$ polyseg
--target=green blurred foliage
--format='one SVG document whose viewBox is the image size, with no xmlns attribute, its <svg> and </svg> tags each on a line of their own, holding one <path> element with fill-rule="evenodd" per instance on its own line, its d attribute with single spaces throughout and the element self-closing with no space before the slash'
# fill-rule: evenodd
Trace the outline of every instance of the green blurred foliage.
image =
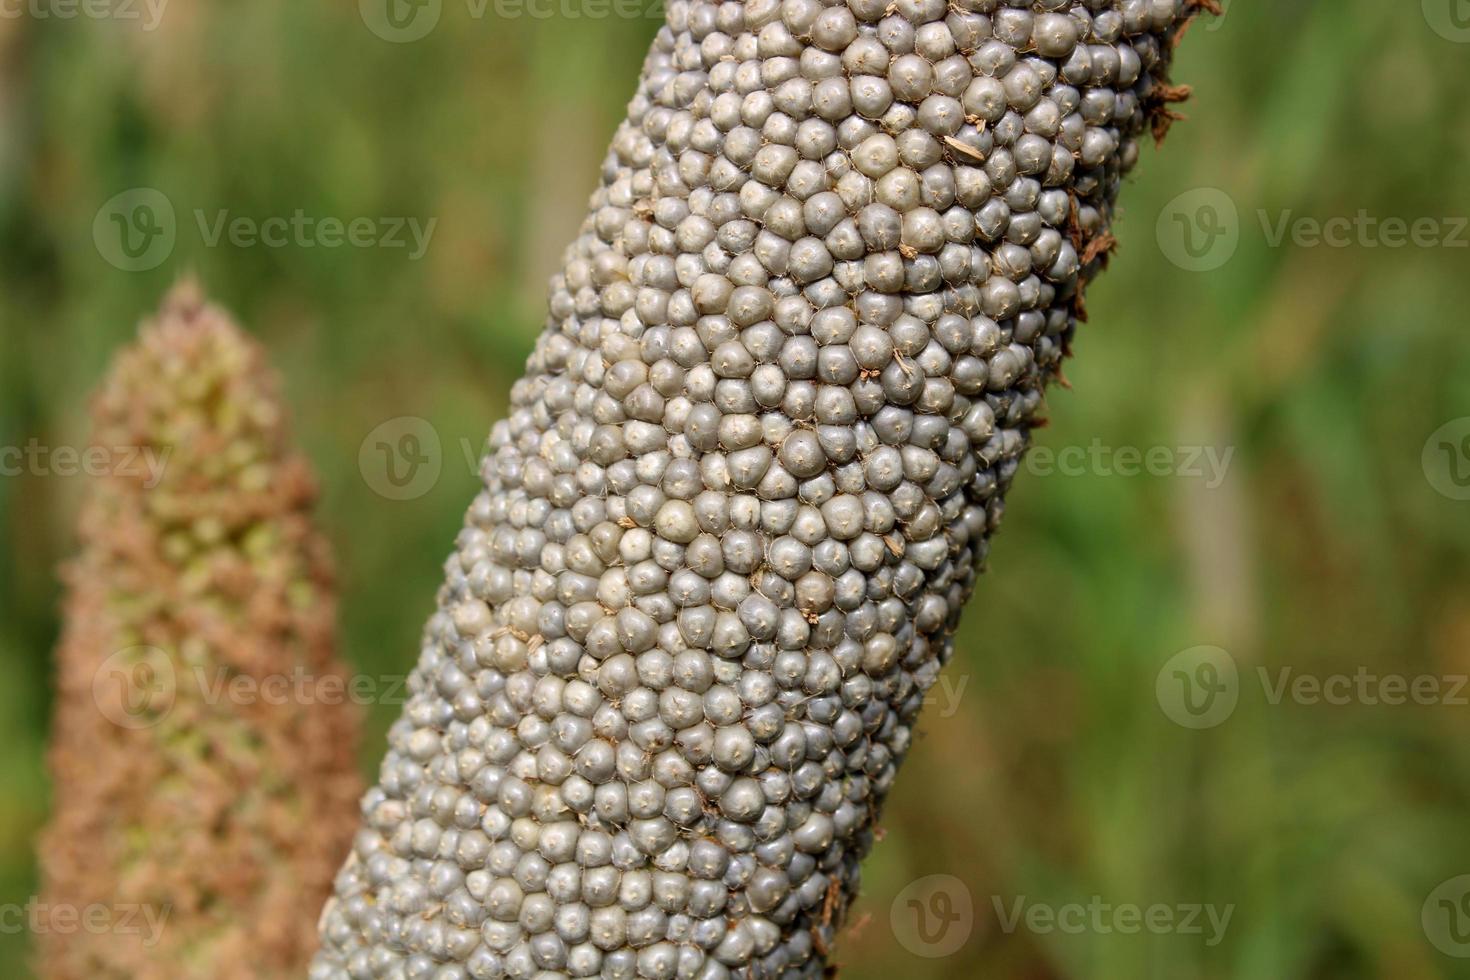
<svg viewBox="0 0 1470 980">
<path fill-rule="evenodd" d="M 950 666 L 888 809 L 855 918 L 836 955 L 848 977 L 1182 980 L 1470 977 L 1430 940 L 1420 914 L 1437 884 L 1470 871 L 1470 705 L 1314 704 L 1272 694 L 1280 674 L 1448 677 L 1470 673 L 1470 502 L 1445 496 L 1430 433 L 1470 414 L 1470 251 L 1454 217 L 1470 214 L 1470 31 L 1455 31 L 1452 0 L 1241 1 L 1190 31 L 1175 76 L 1197 92 L 1161 154 L 1149 149 L 1124 194 L 1114 266 L 1099 282 L 1040 447 L 1207 447 L 1232 454 L 1223 482 L 1189 474 L 1121 476 L 1115 464 L 1023 473 Z M 293 0 L 174 2 L 151 32 L 134 21 L 6 15 L 0 28 L 0 446 L 85 446 L 85 401 L 111 355 L 177 276 L 191 271 L 271 349 L 324 488 L 319 517 L 339 552 L 345 655 L 371 678 L 405 673 L 475 478 L 471 464 L 541 324 L 545 281 L 574 230 L 657 20 L 603 17 L 581 0 L 544 19 L 453 0 L 424 40 L 391 44 L 367 29 L 355 3 Z M 42 760 L 59 592 L 54 567 L 69 553 L 80 478 L 32 470 L 0 479 L 0 903 L 23 903 L 35 890 L 32 840 L 48 809 Z M 428 250 L 210 244 L 199 221 L 294 215 L 437 220 Z M 160 190 L 175 207 L 177 242 L 162 265 L 132 273 L 104 261 L 92 225 L 105 201 L 136 186 Z M 440 438 L 442 474 L 427 493 L 403 502 L 375 494 L 358 450 L 378 424 L 403 415 L 429 419 Z M 1171 656 L 1206 643 L 1225 648 L 1238 669 L 1238 706 L 1201 731 L 1170 721 Z M 1069 929 L 1007 925 L 1017 904 L 1067 915 L 1069 903 L 1231 909 L 1222 940 L 1178 929 L 1123 932 L 1116 916 Z M 1430 220 L 1459 245 L 1391 247 L 1361 231 L 1343 248 L 1272 237 L 1279 221 L 1359 215 Z M 1236 209 L 1234 253 L 1208 252 L 1208 272 L 1183 269 L 1173 201 L 1200 188 L 1218 188 Z M 900 891 L 928 874 L 954 875 L 950 896 L 974 910 L 957 952 L 939 958 L 914 938 L 921 913 Z M 28 940 L 11 915 L 0 930 L 0 975 L 24 976 Z M 378 704 L 363 766 L 370 773 L 397 704 Z"/>
</svg>

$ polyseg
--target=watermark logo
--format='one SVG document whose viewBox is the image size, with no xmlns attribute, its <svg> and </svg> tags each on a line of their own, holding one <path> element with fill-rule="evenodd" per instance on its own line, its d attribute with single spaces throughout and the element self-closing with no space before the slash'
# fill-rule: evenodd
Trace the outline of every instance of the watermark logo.
<svg viewBox="0 0 1470 980">
<path fill-rule="evenodd" d="M 428 35 L 437 25 L 442 14 L 442 0 L 359 0 L 360 15 L 370 31 L 383 40 L 395 43 L 407 43 L 419 40 Z"/>
<path fill-rule="evenodd" d="M 1446 955 L 1457 958 L 1470 958 L 1470 873 L 1445 880 L 1428 895 L 1421 909 L 1421 925 L 1426 936 L 1434 947 Z"/>
<path fill-rule="evenodd" d="M 104 259 L 120 270 L 131 272 L 147 271 L 158 267 L 172 254 L 177 238 L 177 220 L 172 202 L 159 190 L 148 187 L 138 187 L 121 192 L 104 203 L 95 216 L 93 224 L 93 242 Z"/>
<path fill-rule="evenodd" d="M 1447 40 L 1457 43 L 1470 43 L 1470 0 L 1422 0 L 1423 14 L 1431 29 Z"/>
<path fill-rule="evenodd" d="M 1228 719 L 1236 709 L 1240 691 L 1239 675 L 1235 660 L 1225 649 L 1212 646 L 1198 646 L 1177 653 L 1166 662 L 1156 677 L 1156 698 L 1166 717 L 1183 727 L 1198 730 L 1216 727 Z"/>
<path fill-rule="evenodd" d="M 1464 417 L 1449 422 L 1437 429 L 1425 443 L 1422 454 L 1422 466 L 1430 486 L 1437 492 L 1451 500 L 1470 500 L 1470 417 Z"/>
<path fill-rule="evenodd" d="M 177 679 L 172 660 L 164 650 L 150 646 L 135 646 L 118 651 L 107 658 L 94 674 L 92 688 L 94 701 L 99 710 L 110 722 L 124 729 L 141 730 L 155 726 L 168 716 L 174 705 L 177 691 Z"/>
<path fill-rule="evenodd" d="M 1240 242 L 1240 218 L 1234 200 L 1223 190 L 1208 187 L 1192 189 L 1176 197 L 1163 208 L 1156 225 L 1156 237 L 1163 254 L 1174 264 L 1185 271 L 1200 272 L 1214 271 L 1222 267 L 1234 256 Z"/>
<path fill-rule="evenodd" d="M 358 459 L 360 472 L 370 489 L 387 499 L 400 501 L 416 499 L 431 491 L 439 480 L 443 463 L 442 445 L 437 430 L 425 419 L 412 416 L 402 416 L 385 421 L 373 429 L 360 445 Z"/>
<path fill-rule="evenodd" d="M 938 958 L 952 955 L 963 947 L 972 933 L 974 924 L 974 909 L 970 891 L 962 880 L 952 875 L 936 874 L 921 878 L 911 883 L 896 896 L 890 910 L 890 923 L 895 936 L 901 945 L 914 955 L 926 958 Z"/>
</svg>

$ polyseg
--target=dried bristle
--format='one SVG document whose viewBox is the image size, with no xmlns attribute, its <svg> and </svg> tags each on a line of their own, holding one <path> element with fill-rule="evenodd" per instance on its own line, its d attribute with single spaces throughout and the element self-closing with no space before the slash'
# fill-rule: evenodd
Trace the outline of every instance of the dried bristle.
<svg viewBox="0 0 1470 980">
<path fill-rule="evenodd" d="M 58 654 L 58 697 L 49 762 L 54 782 L 53 818 L 39 845 L 44 901 L 55 920 L 39 931 L 39 973 L 51 980 L 262 980 L 302 975 L 316 945 L 315 918 L 351 838 L 360 780 L 355 770 L 359 710 L 343 696 L 345 672 L 334 651 L 334 593 L 328 547 L 309 517 L 317 491 L 306 462 L 290 445 L 277 383 L 261 351 L 190 283 L 174 289 L 159 314 L 117 358 L 93 405 L 93 445 L 106 452 L 110 470 L 87 487 L 79 526 L 80 555 L 65 568 L 64 628 Z M 96 905 L 109 911 L 108 929 L 76 928 L 83 911 Z"/>
<path fill-rule="evenodd" d="M 1178 92 L 1164 87 L 1176 35 L 1203 0 L 748 0 L 672 0 L 583 226 L 551 288 L 550 318 L 490 442 L 483 489 L 468 510 L 377 785 L 364 800 L 365 823 L 326 912 L 312 979 L 537 977 L 760 978 L 820 976 L 858 887 L 859 867 L 926 694 L 944 663 L 1011 483 L 1081 312 L 1082 286 L 1108 259 L 1114 198 L 1146 135 Z"/>
</svg>

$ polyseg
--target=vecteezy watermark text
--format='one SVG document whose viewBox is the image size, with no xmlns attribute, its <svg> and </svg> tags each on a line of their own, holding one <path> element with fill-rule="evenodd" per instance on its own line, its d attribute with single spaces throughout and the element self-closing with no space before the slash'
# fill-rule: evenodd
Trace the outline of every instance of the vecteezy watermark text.
<svg viewBox="0 0 1470 980">
<path fill-rule="evenodd" d="M 664 0 L 462 0 L 465 12 L 471 19 L 478 21 L 492 15 L 499 20 L 512 20 L 527 17 L 538 20 L 560 19 L 574 21 L 578 20 L 637 19 L 663 20 L 666 13 Z M 384 40 L 396 43 L 407 43 L 421 40 L 436 28 L 444 12 L 445 0 L 359 0 L 359 13 L 364 23 L 372 33 Z"/>
<path fill-rule="evenodd" d="M 260 217 L 236 214 L 228 208 L 209 210 L 198 208 L 191 212 L 203 247 L 210 249 L 226 245 L 241 249 L 256 248 L 336 249 L 341 248 L 403 250 L 410 261 L 422 259 L 430 245 L 439 219 L 408 216 L 364 216 L 348 217 L 311 215 L 299 207 L 289 214 Z M 180 235 L 180 221 L 171 199 L 156 188 L 134 187 L 113 196 L 100 207 L 93 220 L 93 240 L 98 251 L 108 263 L 124 271 L 139 272 L 156 268 L 172 256 Z"/>
<path fill-rule="evenodd" d="M 1293 245 L 1299 248 L 1325 247 L 1340 249 L 1352 247 L 1396 249 L 1410 247 L 1425 249 L 1442 248 L 1461 249 L 1470 248 L 1470 217 L 1463 216 L 1402 218 L 1394 216 L 1380 217 L 1362 208 L 1353 216 L 1335 216 L 1324 219 L 1297 214 L 1289 208 L 1273 216 L 1262 208 L 1257 214 L 1266 243 L 1272 248 L 1281 247 L 1288 237 Z"/>
<path fill-rule="evenodd" d="M 942 718 L 950 718 L 957 713 L 963 695 L 970 679 L 968 675 L 959 675 L 957 679 L 952 679 L 948 673 L 943 673 L 923 699 L 923 705 L 927 708 L 938 703 L 941 707 L 931 710 L 930 714 Z"/>
<path fill-rule="evenodd" d="M 152 490 L 161 481 L 172 447 L 106 446 L 97 445 L 84 448 L 66 445 L 49 446 L 32 437 L 24 446 L 0 446 L 0 477 L 15 477 L 21 475 L 71 477 L 82 475 L 90 477 L 112 476 L 141 479 L 142 487 Z"/>
<path fill-rule="evenodd" d="M 1341 706 L 1356 704 L 1368 706 L 1470 706 L 1470 675 L 1455 675 L 1378 673 L 1361 666 L 1351 673 L 1317 674 L 1297 671 L 1293 666 L 1278 667 L 1274 671 L 1259 665 L 1257 672 L 1267 702 L 1274 706 L 1288 700 L 1295 704 Z"/>
<path fill-rule="evenodd" d="M 211 215 L 201 209 L 193 212 L 205 247 L 216 248 L 222 239 L 237 248 L 267 247 L 332 248 L 342 247 L 395 249 L 413 247 L 407 256 L 411 262 L 422 258 L 430 244 L 438 219 L 430 218 L 422 222 L 416 217 L 358 217 L 348 220 L 330 216 L 317 218 L 298 208 L 289 216 L 276 216 L 259 219 L 246 216 L 232 216 L 228 209 L 217 210 Z"/>
<path fill-rule="evenodd" d="M 1084 902 L 1058 903 L 1034 902 L 1024 895 L 1010 898 L 994 895 L 990 899 L 1001 931 L 1011 935 L 1023 929 L 1034 934 L 1170 934 L 1201 937 L 1206 947 L 1214 948 L 1224 939 L 1235 911 L 1235 904 L 1111 902 L 1096 894 Z M 957 953 L 968 941 L 974 926 L 974 906 L 969 888 L 961 879 L 943 873 L 916 879 L 898 893 L 890 906 L 890 925 L 899 944 L 918 957 L 939 958 Z"/>
<path fill-rule="evenodd" d="M 1088 901 L 1062 904 L 1032 903 L 1024 895 L 1007 902 L 999 896 L 992 896 L 992 903 L 1003 932 L 1010 934 L 1022 928 L 1034 934 L 1062 933 L 1071 935 L 1088 934 L 1170 934 L 1203 936 L 1205 947 L 1216 947 L 1223 939 L 1235 910 L 1234 903 L 1222 906 L 1196 903 L 1139 905 L 1132 903 L 1111 903 L 1094 894 Z"/>
<path fill-rule="evenodd" d="M 28 932 L 34 935 L 74 935 L 80 933 L 102 935 L 141 936 L 143 947 L 152 948 L 158 944 L 173 907 L 130 903 L 107 904 L 97 903 L 80 906 L 63 903 L 45 903 L 33 895 L 25 904 L 0 904 L 0 934 L 13 935 Z"/>
<path fill-rule="evenodd" d="M 1267 705 L 1274 708 L 1286 703 L 1307 707 L 1470 707 L 1470 674 L 1379 672 L 1361 664 L 1353 670 L 1324 673 L 1302 670 L 1293 665 L 1259 666 L 1245 676 L 1254 678 Z M 1242 675 L 1232 654 L 1219 647 L 1197 646 L 1173 655 L 1156 676 L 1156 698 L 1165 715 L 1184 728 L 1212 729 L 1224 723 L 1236 710 L 1242 690 Z"/>
<path fill-rule="evenodd" d="M 1226 480 L 1235 456 L 1235 446 L 1196 445 L 1110 446 L 1095 438 L 1089 444 L 1060 447 L 1033 446 L 1024 457 L 1023 465 L 1028 473 L 1042 478 L 1091 476 L 1132 478 L 1146 476 L 1202 480 L 1208 489 L 1218 489 Z M 370 489 L 387 499 L 401 501 L 417 499 L 430 492 L 437 484 L 445 465 L 446 447 L 436 426 L 419 416 L 399 416 L 380 423 L 369 432 L 358 448 L 359 470 Z M 456 443 L 467 473 L 478 475 L 485 442 L 461 436 Z"/>
<path fill-rule="evenodd" d="M 34 19 L 38 21 L 83 19 L 99 21 L 108 20 L 124 22 L 141 21 L 142 30 L 151 32 L 159 26 L 169 0 L 0 0 L 0 20 Z"/>
<path fill-rule="evenodd" d="M 1290 208 L 1274 212 L 1261 208 L 1254 212 L 1266 248 L 1331 249 L 1470 249 L 1470 215 L 1413 216 L 1380 215 L 1363 208 L 1354 213 L 1323 216 L 1307 215 Z M 1247 229 L 1233 196 L 1218 188 L 1202 187 L 1179 194 L 1161 210 L 1156 225 L 1156 239 L 1165 257 L 1185 271 L 1204 272 L 1220 269 L 1233 258 Z"/>
<path fill-rule="evenodd" d="M 196 665 L 182 671 L 166 651 L 147 645 L 118 650 L 103 662 L 93 676 L 93 699 L 102 715 L 121 728 L 136 730 L 150 728 L 166 720 L 187 685 L 189 700 L 209 705 L 268 706 L 404 705 L 407 699 L 407 677 L 403 675 L 370 676 L 366 675 L 314 674 L 303 668 L 265 675 L 243 674 L 221 666 L 212 668 Z"/>
<path fill-rule="evenodd" d="M 1027 472 L 1040 477 L 1056 475 L 1071 477 L 1091 475 L 1106 477 L 1116 476 L 1129 478 L 1143 475 L 1203 479 L 1209 489 L 1216 489 L 1225 481 L 1236 447 L 1198 446 L 1108 446 L 1095 437 L 1088 446 L 1074 445 L 1053 449 L 1048 446 L 1034 446 L 1028 451 L 1023 464 Z"/>
<path fill-rule="evenodd" d="M 401 705 L 405 703 L 406 676 L 380 677 L 328 674 L 317 676 L 298 668 L 290 672 L 262 677 L 235 673 L 219 667 L 212 672 L 196 667 L 191 672 L 196 686 L 208 704 L 263 705 L 278 706 L 291 704 L 304 705 L 378 704 Z"/>
<path fill-rule="evenodd" d="M 499 19 L 514 19 L 525 16 L 535 19 L 550 19 L 554 17 L 567 20 L 644 19 L 662 19 L 665 15 L 665 0 L 465 0 L 472 17 L 483 18 L 489 9 Z"/>
</svg>

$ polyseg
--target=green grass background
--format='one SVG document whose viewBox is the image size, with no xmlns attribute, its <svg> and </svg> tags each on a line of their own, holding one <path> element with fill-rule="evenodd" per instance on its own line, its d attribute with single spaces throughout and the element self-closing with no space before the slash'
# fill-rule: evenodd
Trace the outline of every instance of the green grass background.
<svg viewBox="0 0 1470 980">
<path fill-rule="evenodd" d="M 1096 978 L 1130 980 L 1463 977 L 1470 969 L 1428 942 L 1420 911 L 1436 884 L 1470 870 L 1470 705 L 1272 704 L 1256 671 L 1453 677 L 1470 671 L 1470 504 L 1436 492 L 1420 459 L 1432 431 L 1470 413 L 1470 249 L 1272 244 L 1258 216 L 1448 218 L 1470 214 L 1470 46 L 1434 30 L 1456 0 L 1237 0 L 1218 24 L 1194 26 L 1175 74 L 1197 91 L 1161 153 L 1148 149 L 1124 193 L 1116 261 L 1092 291 L 1067 390 L 1054 390 L 1040 446 L 1211 446 L 1235 451 L 1220 487 L 1190 476 L 1022 475 L 946 679 L 958 702 L 933 706 L 888 807 L 856 919 L 836 954 L 848 978 Z M 463 0 L 447 0 L 439 27 L 418 43 L 391 45 L 368 31 L 351 0 L 173 0 L 155 32 L 124 21 L 0 18 L 0 445 L 85 445 L 85 395 L 174 278 L 190 270 L 269 347 L 284 376 L 297 430 L 324 482 L 320 519 L 339 553 L 345 655 L 373 677 L 406 671 L 474 480 L 459 447 L 481 443 L 541 325 L 545 282 L 577 224 L 656 20 L 476 15 Z M 36 889 L 32 841 L 48 810 L 42 755 L 59 593 L 53 567 L 70 552 L 80 479 L 28 474 L 0 481 L 0 903 L 21 903 Z M 194 210 L 238 214 L 438 218 L 428 254 L 412 262 L 401 249 L 206 246 Z M 1005 930 L 998 908 L 1090 902 L 1234 907 L 1223 941 L 1176 932 Z M 114 193 L 142 185 L 165 193 L 179 212 L 178 245 L 158 269 L 125 273 L 103 260 L 91 237 L 94 215 Z M 1197 732 L 1172 723 L 1156 700 L 1155 678 L 1172 655 L 1203 643 L 1226 648 L 1240 667 L 1239 707 L 1222 725 Z M 431 420 L 444 444 L 442 477 L 412 502 L 377 496 L 359 471 L 358 446 L 381 421 L 407 414 Z M 1155 227 L 1168 202 L 1200 186 L 1223 189 L 1239 208 L 1239 249 L 1220 269 L 1189 273 L 1170 263 Z M 957 953 L 923 958 L 906 946 L 904 887 L 939 872 L 959 879 L 975 913 Z M 27 936 L 0 934 L 0 977 L 26 977 Z M 362 764 L 371 773 L 396 706 L 378 706 Z"/>
</svg>

